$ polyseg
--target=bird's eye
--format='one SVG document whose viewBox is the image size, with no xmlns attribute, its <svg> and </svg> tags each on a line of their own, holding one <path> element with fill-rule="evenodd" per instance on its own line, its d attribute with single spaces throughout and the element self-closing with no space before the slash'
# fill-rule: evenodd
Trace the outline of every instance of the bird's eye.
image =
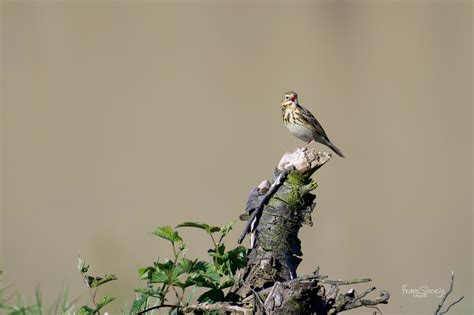
<svg viewBox="0 0 474 315">
<path fill-rule="evenodd" d="M 285 96 L 285 99 L 288 100 L 289 100 L 289 96 Z"/>
</svg>

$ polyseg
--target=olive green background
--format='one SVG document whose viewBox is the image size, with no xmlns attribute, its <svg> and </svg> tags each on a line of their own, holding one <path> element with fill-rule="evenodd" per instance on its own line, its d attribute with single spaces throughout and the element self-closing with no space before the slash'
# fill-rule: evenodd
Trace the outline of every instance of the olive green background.
<svg viewBox="0 0 474 315">
<path fill-rule="evenodd" d="M 318 202 L 314 216 L 315 226 L 301 229 L 304 258 L 298 273 L 310 273 L 318 266 L 332 278 L 372 277 L 377 288 L 391 291 L 391 303 L 382 307 L 384 314 L 432 314 L 440 299 L 433 295 L 421 299 L 403 293 L 401 288 L 448 288 L 451 269 L 457 276 L 453 297 L 466 296 L 449 314 L 473 314 L 472 91 L 472 1 L 440 1 L 208 2 L 61 1 L 41 2 L 3 1 L 1 8 L 2 79 L 0 268 L 5 271 L 5 282 L 31 297 L 37 284 L 49 302 L 65 287 L 70 287 L 70 296 L 87 302 L 88 294 L 75 267 L 79 253 L 91 264 L 92 273 L 115 273 L 120 280 L 103 290 L 119 298 L 108 311 L 114 314 L 133 299 L 133 288 L 138 286 L 136 268 L 170 254 L 167 244 L 149 234 L 157 226 L 197 220 L 221 225 L 239 217 L 251 188 L 270 176 L 282 153 L 303 144 L 288 133 L 281 120 L 279 102 L 283 93 L 291 89 L 298 91 L 301 103 L 316 115 L 335 144 L 347 155 L 346 159 L 335 157 L 316 174 Z M 210 242 L 200 231 L 182 231 L 189 248 L 188 257 L 204 257 Z M 243 224 L 238 222 L 228 244 L 233 246 Z M 371 309 L 360 309 L 351 313 L 370 314 Z"/>
</svg>

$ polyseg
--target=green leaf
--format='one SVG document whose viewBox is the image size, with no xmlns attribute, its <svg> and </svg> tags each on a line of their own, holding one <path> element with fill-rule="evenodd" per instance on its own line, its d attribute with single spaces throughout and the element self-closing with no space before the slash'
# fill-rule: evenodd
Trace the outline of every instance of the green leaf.
<svg viewBox="0 0 474 315">
<path fill-rule="evenodd" d="M 145 294 L 142 294 L 139 299 L 134 300 L 134 301 L 131 308 L 130 314 L 136 314 L 141 311 L 144 305 L 146 305 L 148 300 L 149 296 Z"/>
<path fill-rule="evenodd" d="M 209 263 L 205 261 L 197 261 L 194 265 L 192 269 L 192 272 L 196 272 L 205 271 L 209 268 Z"/>
<path fill-rule="evenodd" d="M 230 271 L 231 275 L 234 275 L 238 269 L 245 267 L 247 263 L 247 250 L 244 246 L 239 246 L 227 252 L 227 256 L 230 266 Z"/>
<path fill-rule="evenodd" d="M 146 307 L 148 303 L 149 297 L 156 298 L 155 304 L 158 304 L 165 300 L 165 296 L 166 292 L 161 288 L 157 288 L 149 287 L 147 288 L 137 288 L 136 287 L 135 292 L 140 293 L 140 297 L 138 298 L 133 302 L 130 314 L 136 314 L 142 310 L 144 306 Z"/>
<path fill-rule="evenodd" d="M 216 249 L 212 249 L 208 250 L 208 254 L 212 257 L 213 257 L 213 262 L 214 264 L 217 269 L 222 269 L 228 260 L 228 256 L 226 252 L 225 251 L 225 245 L 223 244 L 219 244 Z"/>
<path fill-rule="evenodd" d="M 196 283 L 193 276 L 188 276 L 185 280 L 184 282 L 180 281 L 179 280 L 174 282 L 173 285 L 174 285 L 181 288 L 182 289 L 184 289 L 191 286 L 196 285 Z"/>
<path fill-rule="evenodd" d="M 173 276 L 173 271 L 175 267 L 174 262 L 168 259 L 163 259 L 165 260 L 161 263 L 159 262 L 155 262 L 154 264 L 158 272 L 162 272 L 167 275 L 168 278 L 172 278 Z"/>
<path fill-rule="evenodd" d="M 135 292 L 140 293 L 143 295 L 147 295 L 148 297 L 152 297 L 157 298 L 162 300 L 163 298 L 164 291 L 160 288 L 157 288 L 149 287 L 147 288 L 138 288 L 134 289 Z"/>
<path fill-rule="evenodd" d="M 208 224 L 196 222 L 189 221 L 180 224 L 176 226 L 176 228 L 185 227 L 193 227 L 205 230 L 209 230 L 208 229 L 210 226 Z"/>
<path fill-rule="evenodd" d="M 220 227 L 220 231 L 223 235 L 224 236 L 228 234 L 232 229 L 233 225 L 236 221 L 233 221 L 229 223 Z"/>
<path fill-rule="evenodd" d="M 213 264 L 205 263 L 205 270 L 197 272 L 197 273 L 192 275 L 188 282 L 194 284 L 199 287 L 204 287 L 218 289 L 220 285 L 221 281 L 221 276 Z"/>
<path fill-rule="evenodd" d="M 140 267 L 138 270 L 138 272 L 140 279 L 144 280 L 148 278 L 148 277 L 151 278 L 150 274 L 151 275 L 154 272 L 156 272 L 156 268 L 151 266 L 146 266 L 148 267 Z"/>
<path fill-rule="evenodd" d="M 219 288 L 222 289 L 223 289 L 233 286 L 235 282 L 233 278 L 232 277 L 228 277 L 220 284 Z"/>
<path fill-rule="evenodd" d="M 97 312 L 95 310 L 88 306 L 84 305 L 79 309 L 77 314 L 80 315 L 93 315 Z"/>
<path fill-rule="evenodd" d="M 217 271 L 214 266 L 211 265 L 205 272 L 201 274 L 206 277 L 210 281 L 215 284 L 219 285 L 221 276 L 220 275 Z"/>
<path fill-rule="evenodd" d="M 194 222 L 188 221 L 189 222 L 185 222 L 176 226 L 176 228 L 183 227 L 192 227 L 204 230 L 209 234 L 214 233 L 220 231 L 220 227 L 215 226 L 211 226 L 205 223 Z"/>
<path fill-rule="evenodd" d="M 109 275 L 107 274 L 103 277 L 99 277 L 101 276 L 95 277 L 88 276 L 87 279 L 87 283 L 90 288 L 95 288 L 100 286 L 111 281 L 117 280 L 117 277 L 114 275 Z"/>
<path fill-rule="evenodd" d="M 142 280 L 148 280 L 149 283 L 161 283 L 168 284 L 173 282 L 177 280 L 174 272 L 175 266 L 173 262 L 168 259 L 164 259 L 163 262 L 154 262 L 154 266 L 152 268 L 151 266 L 139 268 L 139 275 Z"/>
<path fill-rule="evenodd" d="M 215 226 L 211 226 L 208 232 L 209 234 L 212 233 L 218 232 L 220 231 L 220 227 Z"/>
<path fill-rule="evenodd" d="M 191 277 L 188 282 L 188 284 L 192 283 L 195 285 L 199 287 L 214 288 L 218 288 L 219 286 L 219 284 L 217 284 L 203 274 L 198 274 L 191 276 Z"/>
<path fill-rule="evenodd" d="M 92 285 L 95 279 L 95 278 L 91 276 L 89 276 L 85 277 L 85 279 L 86 283 L 89 288 L 92 288 Z"/>
<path fill-rule="evenodd" d="M 149 266 L 150 267 L 143 267 L 139 269 L 139 273 L 140 277 L 142 280 L 146 280 L 150 283 L 168 283 L 168 279 L 169 279 L 168 275 L 161 269 Z"/>
<path fill-rule="evenodd" d="M 78 258 L 78 262 L 77 269 L 82 273 L 87 273 L 89 268 L 89 265 L 86 264 L 83 258 L 79 256 Z"/>
<path fill-rule="evenodd" d="M 105 295 L 97 304 L 97 306 L 96 311 L 100 311 L 103 307 L 115 300 L 115 299 L 116 298 Z"/>
<path fill-rule="evenodd" d="M 208 263 L 203 261 L 198 261 L 197 259 L 193 260 L 188 259 L 186 258 L 182 258 L 177 264 L 175 268 L 175 274 L 176 272 L 178 276 L 179 275 L 186 273 L 188 274 L 200 271 L 205 271 L 208 267 Z"/>
<path fill-rule="evenodd" d="M 174 270 L 174 276 L 177 277 L 182 274 L 187 273 L 191 273 L 195 264 L 196 264 L 197 260 L 192 261 L 192 260 L 186 258 L 182 258 L 177 264 Z"/>
<path fill-rule="evenodd" d="M 164 239 L 168 240 L 174 244 L 174 243 L 178 242 L 182 242 L 182 238 L 179 236 L 178 232 L 174 231 L 172 227 L 168 226 L 162 226 L 164 227 L 159 227 L 155 229 L 152 233 L 153 234 Z"/>
<path fill-rule="evenodd" d="M 208 291 L 207 291 L 200 296 L 199 295 L 198 302 L 202 303 L 206 302 L 211 303 L 215 303 L 224 300 L 224 294 L 222 290 L 218 289 L 212 289 Z"/>
</svg>

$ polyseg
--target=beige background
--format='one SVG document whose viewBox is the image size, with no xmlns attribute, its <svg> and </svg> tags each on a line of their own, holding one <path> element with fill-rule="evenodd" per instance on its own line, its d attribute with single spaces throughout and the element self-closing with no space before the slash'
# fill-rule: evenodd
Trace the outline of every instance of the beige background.
<svg viewBox="0 0 474 315">
<path fill-rule="evenodd" d="M 402 284 L 413 289 L 425 285 L 433 289 L 448 287 L 450 270 L 456 270 L 457 280 L 453 298 L 463 294 L 467 298 L 449 314 L 473 314 L 472 147 L 472 1 L 333 1 L 306 3 L 234 2 L 211 2 L 191 3 L 86 1 L 37 3 L 5 0 L 2 4 L 2 155 L 1 246 L 0 268 L 5 270 L 6 283 L 14 283 L 17 289 L 31 296 L 38 283 L 49 302 L 65 286 L 70 286 L 70 297 L 88 297 L 75 266 L 78 253 L 86 258 L 95 273 L 115 273 L 120 280 L 103 291 L 119 298 L 109 310 L 114 314 L 133 299 L 133 289 L 138 283 L 135 269 L 169 253 L 166 244 L 148 234 L 154 227 L 194 219 L 222 225 L 240 215 L 250 188 L 269 176 L 282 153 L 302 144 L 281 124 L 279 101 L 283 92 L 293 89 L 299 92 L 301 103 L 312 110 L 347 158 L 335 158 L 316 174 L 318 202 L 314 228 L 305 227 L 301 234 L 304 255 L 299 274 L 312 272 L 317 265 L 332 278 L 373 277 L 378 288 L 390 290 L 392 297 L 383 314 L 432 314 L 440 298 L 416 298 L 402 293 Z M 192 256 L 204 257 L 209 242 L 198 232 L 184 231 Z M 238 223 L 229 243 L 233 246 L 243 224 Z M 369 308 L 353 313 L 370 314 Z"/>
</svg>

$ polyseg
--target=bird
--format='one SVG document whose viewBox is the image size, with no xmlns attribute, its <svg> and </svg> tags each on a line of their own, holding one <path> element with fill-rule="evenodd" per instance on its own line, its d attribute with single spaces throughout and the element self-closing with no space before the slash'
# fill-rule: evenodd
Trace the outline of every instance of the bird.
<svg viewBox="0 0 474 315">
<path fill-rule="evenodd" d="M 299 104 L 298 95 L 294 90 L 289 92 L 285 93 L 281 102 L 282 117 L 286 126 L 292 134 L 307 143 L 306 147 L 315 141 L 323 144 L 327 146 L 338 155 L 342 157 L 345 157 L 341 150 L 332 143 L 321 125 L 310 111 Z"/>
</svg>

